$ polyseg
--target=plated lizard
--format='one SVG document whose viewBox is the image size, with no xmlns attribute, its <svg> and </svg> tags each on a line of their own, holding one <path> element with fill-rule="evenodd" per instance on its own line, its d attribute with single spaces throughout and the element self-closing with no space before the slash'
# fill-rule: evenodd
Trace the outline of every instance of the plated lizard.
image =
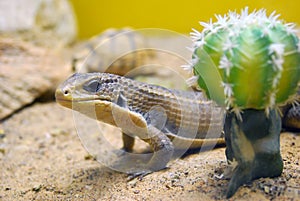
<svg viewBox="0 0 300 201">
<path fill-rule="evenodd" d="M 183 91 L 170 89 L 137 81 L 117 75 L 105 73 L 76 73 L 69 78 L 56 89 L 56 101 L 63 106 L 72 109 L 103 122 L 116 126 L 122 129 L 123 135 L 123 149 L 129 152 L 133 151 L 134 137 L 138 137 L 148 143 L 154 153 L 148 164 L 145 164 L 145 168 L 135 173 L 138 175 L 142 175 L 165 168 L 172 156 L 175 149 L 182 149 L 201 148 L 201 146 L 225 145 L 225 141 L 222 135 L 224 110 L 205 98 L 201 92 Z"/>
</svg>

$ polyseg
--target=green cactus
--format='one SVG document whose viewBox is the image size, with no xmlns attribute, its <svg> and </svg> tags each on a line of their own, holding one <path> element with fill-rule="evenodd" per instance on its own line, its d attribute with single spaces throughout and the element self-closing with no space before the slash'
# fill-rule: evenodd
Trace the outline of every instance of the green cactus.
<svg viewBox="0 0 300 201">
<path fill-rule="evenodd" d="M 194 58 L 192 67 L 195 75 L 199 76 L 198 83 L 200 87 L 204 90 L 209 98 L 212 98 L 209 93 L 214 93 L 215 101 L 220 104 L 224 104 L 235 111 L 239 111 L 246 108 L 263 109 L 269 110 L 277 105 L 284 104 L 288 101 L 293 101 L 297 86 L 300 74 L 300 44 L 292 23 L 286 24 L 276 19 L 280 16 L 273 12 L 268 18 L 265 10 L 260 10 L 248 14 L 248 8 L 242 10 L 240 15 L 232 12 L 224 16 L 216 15 L 218 22 L 199 23 L 205 27 L 201 33 L 195 30 L 192 34 L 195 44 Z M 205 68 L 202 61 L 206 59 L 205 54 L 209 55 L 221 75 L 222 85 L 214 80 L 210 83 L 205 82 L 201 76 L 205 73 Z M 212 92 L 207 89 L 207 85 L 216 85 L 224 89 Z"/>
<path fill-rule="evenodd" d="M 226 119 L 224 128 L 227 148 L 226 155 L 229 162 L 237 161 L 238 165 L 233 174 L 227 193 L 227 197 L 232 196 L 239 186 L 253 179 L 261 177 L 273 177 L 281 174 L 283 166 L 280 154 L 279 139 L 281 124 L 277 108 L 281 105 L 295 101 L 295 96 L 300 76 L 300 43 L 295 30 L 295 25 L 278 20 L 279 15 L 274 12 L 268 17 L 264 9 L 248 13 L 248 8 L 244 8 L 240 14 L 233 12 L 223 16 L 216 14 L 217 22 L 200 23 L 204 28 L 202 32 L 195 31 L 191 34 L 194 41 L 193 58 L 191 64 L 184 67 L 196 75 L 189 80 L 195 81 L 205 92 L 207 97 L 226 107 L 227 111 Z"/>
</svg>

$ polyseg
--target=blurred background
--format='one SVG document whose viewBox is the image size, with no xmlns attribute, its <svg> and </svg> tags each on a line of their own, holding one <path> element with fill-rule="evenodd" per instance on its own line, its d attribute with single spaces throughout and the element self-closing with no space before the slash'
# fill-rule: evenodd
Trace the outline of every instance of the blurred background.
<svg viewBox="0 0 300 201">
<path fill-rule="evenodd" d="M 192 28 L 202 29 L 198 22 L 201 21 L 208 21 L 216 14 L 224 14 L 228 12 L 228 10 L 236 10 L 238 11 L 246 6 L 248 6 L 251 12 L 254 9 L 266 8 L 269 14 L 276 10 L 286 22 L 295 22 L 298 26 L 300 23 L 300 17 L 299 13 L 300 9 L 300 1 L 290 0 L 281 1 L 279 0 L 254 0 L 250 1 L 222 0 L 212 0 L 208 1 L 200 0 L 188 0 L 182 1 L 158 0 L 144 1 L 136 0 L 114 1 L 106 1 L 92 0 L 86 1 L 70 0 L 74 8 L 77 19 L 79 31 L 79 38 L 84 39 L 103 31 L 108 28 L 121 28 L 127 26 L 138 29 L 139 28 L 159 28 L 168 29 L 186 34 L 190 32 Z"/>
</svg>

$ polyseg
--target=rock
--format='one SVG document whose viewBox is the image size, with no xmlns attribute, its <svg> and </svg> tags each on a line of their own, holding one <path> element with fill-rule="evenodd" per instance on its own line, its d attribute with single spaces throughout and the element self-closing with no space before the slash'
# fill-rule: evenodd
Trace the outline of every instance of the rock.
<svg viewBox="0 0 300 201">
<path fill-rule="evenodd" d="M 270 187 L 266 186 L 264 186 L 264 192 L 268 194 L 269 192 L 270 194 Z"/>
<path fill-rule="evenodd" d="M 128 28 L 120 29 L 112 29 L 107 30 L 100 34 L 93 37 L 87 41 L 77 46 L 73 55 L 72 63 L 74 71 L 82 73 L 91 72 L 104 72 L 117 74 L 124 75 L 128 73 L 132 70 L 136 68 L 146 64 L 148 60 L 147 59 L 151 58 L 155 55 L 153 50 L 149 49 L 149 45 L 146 38 L 142 34 L 137 31 Z"/>
<path fill-rule="evenodd" d="M 42 46 L 51 47 L 62 47 L 74 41 L 77 33 L 76 22 L 72 8 L 67 0 L 2 0 L 0 3 L 0 33 L 7 35 L 13 35 L 25 40 L 30 41 Z"/>
<path fill-rule="evenodd" d="M 0 103 L 0 120 L 8 116 L 17 110 L 33 102 L 37 98 L 48 91 L 54 89 L 62 79 L 68 76 L 68 70 L 69 66 L 66 65 L 60 57 L 50 52 L 50 50 L 39 47 L 17 40 L 5 38 L 0 38 L 0 92 L 1 96 Z"/>
</svg>

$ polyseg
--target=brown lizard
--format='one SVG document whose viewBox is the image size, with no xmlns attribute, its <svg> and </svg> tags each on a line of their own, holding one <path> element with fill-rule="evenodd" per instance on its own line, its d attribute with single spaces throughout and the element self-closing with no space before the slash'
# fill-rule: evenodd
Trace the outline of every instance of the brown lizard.
<svg viewBox="0 0 300 201">
<path fill-rule="evenodd" d="M 77 111 L 98 120 L 121 128 L 123 133 L 123 149 L 131 153 L 134 143 L 134 137 L 138 137 L 148 143 L 154 153 L 148 164 L 141 170 L 137 170 L 136 175 L 142 175 L 165 168 L 172 156 L 175 149 L 181 149 L 186 150 L 206 146 L 225 145 L 224 135 L 222 134 L 224 110 L 214 105 L 212 101 L 207 100 L 201 92 L 185 91 L 170 89 L 133 80 L 117 75 L 105 73 L 86 73 L 82 74 L 76 73 L 59 86 L 56 92 L 56 101 L 63 106 Z M 288 112 L 284 113 L 288 115 L 298 115 Z M 93 108 L 94 114 L 88 108 Z"/>
</svg>

